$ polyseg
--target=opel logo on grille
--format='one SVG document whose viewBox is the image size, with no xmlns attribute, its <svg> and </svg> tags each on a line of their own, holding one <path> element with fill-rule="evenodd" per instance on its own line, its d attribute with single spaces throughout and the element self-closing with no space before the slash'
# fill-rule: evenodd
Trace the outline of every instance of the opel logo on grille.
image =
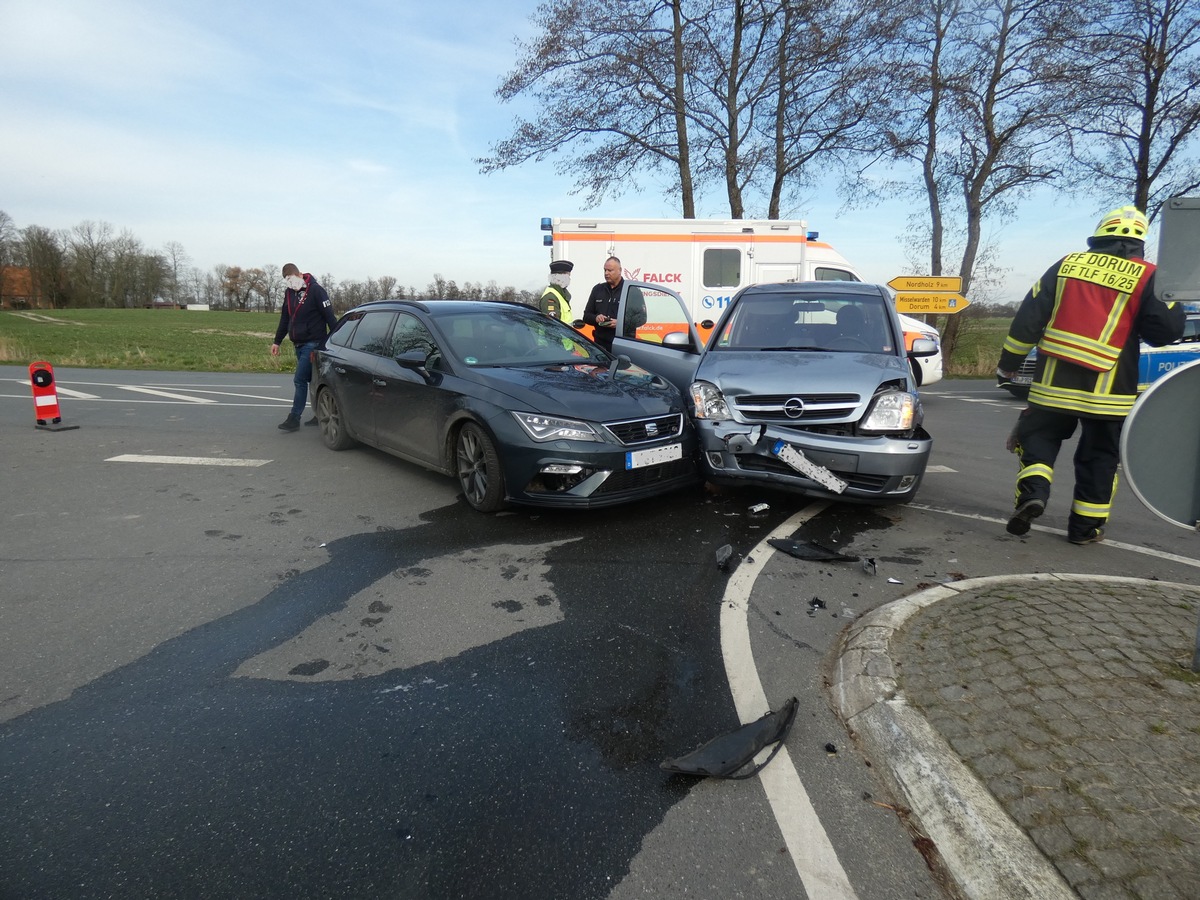
<svg viewBox="0 0 1200 900">
<path fill-rule="evenodd" d="M 656 437 L 659 431 L 657 423 L 653 422 L 647 422 L 645 428 L 645 430 L 648 437 Z"/>
<path fill-rule="evenodd" d="M 797 419 L 802 416 L 805 408 L 804 403 L 800 398 L 792 397 L 787 400 L 783 406 L 783 410 L 786 416 L 792 419 Z"/>
</svg>

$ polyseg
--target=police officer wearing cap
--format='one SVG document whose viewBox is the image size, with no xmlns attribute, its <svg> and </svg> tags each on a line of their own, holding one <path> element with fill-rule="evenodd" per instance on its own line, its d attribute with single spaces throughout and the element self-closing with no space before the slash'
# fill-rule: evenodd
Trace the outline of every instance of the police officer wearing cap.
<svg viewBox="0 0 1200 900">
<path fill-rule="evenodd" d="M 1143 259 L 1148 222 L 1144 212 L 1127 205 L 1105 215 L 1087 242 L 1089 250 L 1070 254 L 1050 267 L 1023 298 L 1004 344 L 996 373 L 1010 379 L 1035 345 L 1039 353 L 1026 409 L 1021 412 L 1015 431 L 1015 451 L 1020 459 L 1014 511 L 1006 526 L 1009 533 L 1023 536 L 1048 504 L 1056 457 L 1062 445 L 1079 427 L 1081 432 L 1074 458 L 1075 487 L 1068 522 L 1068 540 L 1076 545 L 1101 542 L 1116 485 L 1121 430 L 1137 396 L 1139 345 L 1141 340 L 1158 347 L 1181 338 L 1186 318 L 1182 306 L 1157 299 L 1154 289 L 1155 265 Z"/>
<path fill-rule="evenodd" d="M 573 321 L 570 303 L 570 292 L 568 288 L 574 264 L 566 260 L 557 260 L 550 264 L 549 284 L 540 297 L 539 306 L 542 312 L 569 324 Z"/>
</svg>

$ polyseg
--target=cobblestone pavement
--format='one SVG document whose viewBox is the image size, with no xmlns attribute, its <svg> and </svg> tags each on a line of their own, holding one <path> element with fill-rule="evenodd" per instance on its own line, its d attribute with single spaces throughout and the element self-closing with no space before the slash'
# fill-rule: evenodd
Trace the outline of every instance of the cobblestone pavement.
<svg viewBox="0 0 1200 900">
<path fill-rule="evenodd" d="M 1191 671 L 1200 605 L 1200 587 L 1132 579 L 1038 576 L 1029 578 L 985 579 L 978 589 L 945 593 L 899 623 L 888 646 L 896 689 L 913 709 L 918 710 L 1080 897 L 1090 900 L 1200 899 L 1200 676 Z"/>
</svg>

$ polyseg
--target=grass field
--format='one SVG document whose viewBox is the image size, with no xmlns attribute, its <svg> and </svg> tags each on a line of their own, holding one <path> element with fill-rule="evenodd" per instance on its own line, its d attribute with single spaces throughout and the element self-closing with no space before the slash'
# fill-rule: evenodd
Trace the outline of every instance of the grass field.
<svg viewBox="0 0 1200 900">
<path fill-rule="evenodd" d="M 286 342 L 278 359 L 268 353 L 278 321 L 278 314 L 209 311 L 121 309 L 73 309 L 0 312 L 0 363 L 25 365 L 42 359 L 57 367 L 108 368 L 179 371 L 249 372 L 275 372 L 292 370 L 296 361 L 290 344 Z"/>
<path fill-rule="evenodd" d="M 0 311 L 0 363 L 18 365 L 44 360 L 58 367 L 135 369 L 171 371 L 264 372 L 292 371 L 295 362 L 291 344 L 286 342 L 278 359 L 269 355 L 269 348 L 278 320 L 277 314 L 211 311 L 119 309 Z M 944 360 L 947 377 L 992 377 L 1010 320 L 974 318 L 964 321 L 954 359 Z"/>
</svg>

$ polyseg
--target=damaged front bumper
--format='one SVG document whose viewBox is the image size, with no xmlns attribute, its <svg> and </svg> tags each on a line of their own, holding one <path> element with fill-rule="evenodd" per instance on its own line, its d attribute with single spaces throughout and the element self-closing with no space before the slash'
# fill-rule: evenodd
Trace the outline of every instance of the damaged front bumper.
<svg viewBox="0 0 1200 900">
<path fill-rule="evenodd" d="M 830 435 L 812 431 L 746 424 L 731 421 L 705 422 L 697 422 L 706 477 L 715 483 L 730 485 L 759 485 L 846 501 L 884 504 L 906 502 L 916 494 L 926 469 L 932 446 L 932 438 L 920 427 L 907 437 L 886 436 Z"/>
</svg>

